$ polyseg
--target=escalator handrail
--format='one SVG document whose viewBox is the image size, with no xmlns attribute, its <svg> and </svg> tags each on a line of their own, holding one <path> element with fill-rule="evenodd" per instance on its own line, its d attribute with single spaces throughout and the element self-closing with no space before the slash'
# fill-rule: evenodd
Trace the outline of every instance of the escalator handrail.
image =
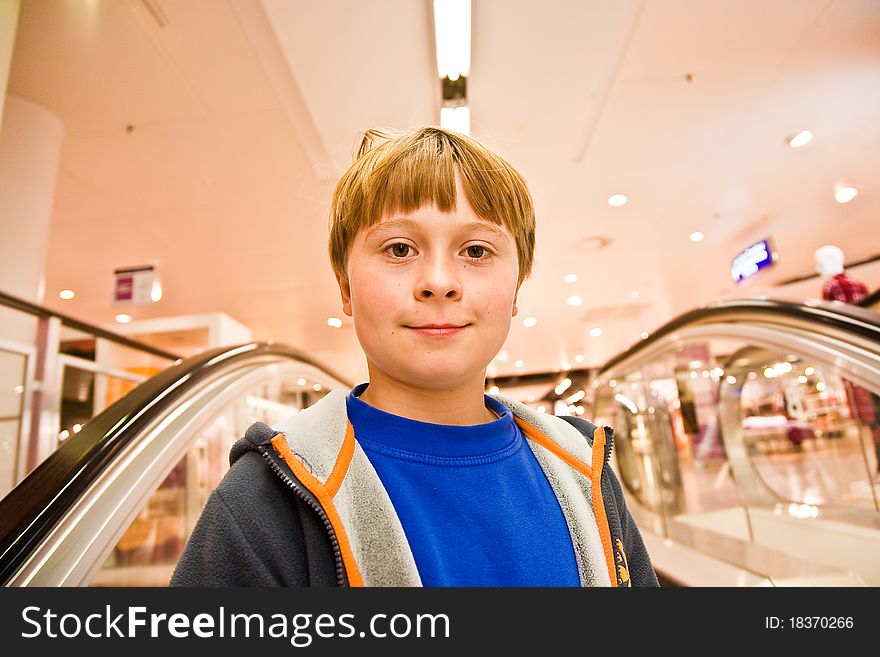
<svg viewBox="0 0 880 657">
<path fill-rule="evenodd" d="M 880 288 L 877 288 L 872 292 L 865 297 L 860 300 L 856 305 L 865 308 L 872 308 L 878 304 L 880 304 Z"/>
<path fill-rule="evenodd" d="M 179 362 L 147 380 L 86 423 L 81 431 L 66 441 L 0 501 L 0 584 L 6 584 L 67 511 L 112 462 L 154 419 L 169 409 L 202 381 L 232 366 L 238 366 L 249 360 L 274 356 L 297 361 L 315 367 L 350 388 L 346 380 L 321 363 L 294 348 L 279 343 L 265 342 L 218 348 Z"/>
<path fill-rule="evenodd" d="M 597 376 L 601 376 L 619 364 L 646 350 L 672 333 L 687 326 L 733 320 L 742 320 L 742 315 L 766 315 L 768 319 L 785 318 L 815 323 L 819 327 L 831 328 L 880 343 L 880 314 L 854 305 L 816 300 L 802 303 L 766 298 L 757 298 L 714 302 L 675 317 L 646 338 L 613 357 L 599 368 Z"/>
</svg>

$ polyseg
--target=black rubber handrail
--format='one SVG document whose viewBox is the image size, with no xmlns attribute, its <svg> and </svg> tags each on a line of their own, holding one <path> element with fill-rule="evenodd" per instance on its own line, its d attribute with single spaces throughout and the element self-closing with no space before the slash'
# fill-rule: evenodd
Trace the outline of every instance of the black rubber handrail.
<svg viewBox="0 0 880 657">
<path fill-rule="evenodd" d="M 658 329 L 648 337 L 608 360 L 598 371 L 599 376 L 624 361 L 647 349 L 666 336 L 689 325 L 694 325 L 725 321 L 743 321 L 745 317 L 752 320 L 756 314 L 771 317 L 783 317 L 814 323 L 818 326 L 831 328 L 880 343 L 880 313 L 856 306 L 837 302 L 815 301 L 801 303 L 772 299 L 746 299 L 715 302 L 678 316 Z"/>
<path fill-rule="evenodd" d="M 127 347 L 132 348 L 174 361 L 180 359 L 179 355 L 157 348 L 145 343 L 134 340 L 99 327 L 63 314 L 55 312 L 4 292 L 0 290 L 0 305 L 42 318 L 57 317 L 63 325 Z"/>
<path fill-rule="evenodd" d="M 236 347 L 219 348 L 185 360 L 153 376 L 86 423 L 80 431 L 65 442 L 0 501 L 0 584 L 6 584 L 31 553 L 86 490 L 108 467 L 122 450 L 161 413 L 173 407 L 182 397 L 202 380 L 232 366 L 237 366 L 248 360 L 272 355 L 312 365 L 347 386 L 352 387 L 345 379 L 305 354 L 288 346 L 275 343 L 252 343 Z"/>
<path fill-rule="evenodd" d="M 880 288 L 877 288 L 872 292 L 858 302 L 856 305 L 866 308 L 873 308 L 879 304 L 880 304 Z"/>
</svg>

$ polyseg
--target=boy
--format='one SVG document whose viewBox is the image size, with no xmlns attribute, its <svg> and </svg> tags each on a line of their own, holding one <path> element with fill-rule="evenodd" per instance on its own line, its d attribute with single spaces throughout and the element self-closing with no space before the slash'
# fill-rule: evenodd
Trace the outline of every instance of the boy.
<svg viewBox="0 0 880 657">
<path fill-rule="evenodd" d="M 582 420 L 544 415 L 516 401 L 484 395 L 485 370 L 507 338 L 519 288 L 532 269 L 536 220 L 525 181 L 506 161 L 469 137 L 431 126 L 399 135 L 367 131 L 355 162 L 336 186 L 331 210 L 330 259 L 339 285 L 344 312 L 351 317 L 368 363 L 369 381 L 347 392 L 338 390 L 273 429 L 256 423 L 231 451 L 232 468 L 210 498 L 172 578 L 172 585 L 421 586 L 603 586 L 654 585 L 658 584 L 640 536 L 624 504 L 621 488 L 609 466 L 611 431 Z"/>
</svg>

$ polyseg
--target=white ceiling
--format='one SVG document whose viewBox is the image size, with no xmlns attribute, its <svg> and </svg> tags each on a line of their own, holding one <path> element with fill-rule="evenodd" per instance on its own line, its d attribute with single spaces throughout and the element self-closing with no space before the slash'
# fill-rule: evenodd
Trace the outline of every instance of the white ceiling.
<svg viewBox="0 0 880 657">
<path fill-rule="evenodd" d="M 549 371 L 583 353 L 586 365 L 597 365 L 680 312 L 716 299 L 763 295 L 797 298 L 819 295 L 820 279 L 779 287 L 774 284 L 812 272 L 812 250 L 825 243 L 838 244 L 851 262 L 880 254 L 880 4 L 874 0 L 574 0 L 568 1 L 474 0 L 472 70 L 468 82 L 473 134 L 506 156 L 529 180 L 539 217 L 535 273 L 520 292 L 519 313 L 505 346 L 508 362 L 495 364 L 496 375 Z M 55 112 L 66 128 L 46 266 L 47 306 L 92 322 L 112 322 L 112 271 L 119 267 L 156 262 L 166 294 L 160 303 L 134 309 L 135 319 L 222 311 L 252 328 L 255 338 L 282 340 L 314 354 L 354 381 L 367 373 L 349 318 L 341 330 L 326 326 L 327 316 L 343 316 L 326 254 L 327 216 L 333 183 L 350 160 L 358 130 L 380 126 L 404 128 L 438 122 L 439 85 L 434 68 L 430 1 L 412 0 L 96 0 L 86 2 L 23 0 L 8 89 Z M 741 289 L 730 282 L 729 262 L 741 248 L 771 235 L 781 258 L 777 266 Z M 880 286 L 880 262 L 851 270 L 873 288 Z M 834 200 L 834 186 L 845 183 L 861 190 L 856 200 L 843 206 Z M 784 140 L 804 128 L 813 131 L 813 143 L 794 151 Z M 606 199 L 617 192 L 629 195 L 629 204 L 612 209 Z M 55 293 L 66 286 L 77 291 L 76 300 L 61 302 Z M 572 293 L 584 297 L 580 309 L 564 304 Z M 536 328 L 524 328 L 519 318 L 536 316 Z M 610 245 L 596 251 L 595 236 L 610 238 Z M 687 239 L 697 229 L 707 237 L 697 245 Z M 566 273 L 578 273 L 578 283 L 563 283 Z M 601 338 L 588 335 L 594 325 L 604 329 Z"/>
</svg>

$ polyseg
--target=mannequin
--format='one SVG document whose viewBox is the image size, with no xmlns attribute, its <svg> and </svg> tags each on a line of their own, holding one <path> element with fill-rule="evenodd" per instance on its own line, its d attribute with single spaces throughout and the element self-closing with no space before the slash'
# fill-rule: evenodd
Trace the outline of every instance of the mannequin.
<svg viewBox="0 0 880 657">
<path fill-rule="evenodd" d="M 866 296 L 868 292 L 867 287 L 864 283 L 848 275 L 844 269 L 844 254 L 839 247 L 832 245 L 824 245 L 814 252 L 816 270 L 819 274 L 827 279 L 822 289 L 822 299 L 827 300 L 834 300 L 846 303 L 856 303 Z"/>
<path fill-rule="evenodd" d="M 837 301 L 855 304 L 867 295 L 867 286 L 844 272 L 844 255 L 841 249 L 833 245 L 824 245 L 815 251 L 814 256 L 817 272 L 827 279 L 822 289 L 822 299 Z M 845 379 L 844 384 L 853 417 L 869 428 L 872 434 L 876 453 L 876 475 L 880 478 L 880 398 L 868 390 Z"/>
</svg>

